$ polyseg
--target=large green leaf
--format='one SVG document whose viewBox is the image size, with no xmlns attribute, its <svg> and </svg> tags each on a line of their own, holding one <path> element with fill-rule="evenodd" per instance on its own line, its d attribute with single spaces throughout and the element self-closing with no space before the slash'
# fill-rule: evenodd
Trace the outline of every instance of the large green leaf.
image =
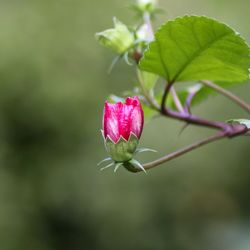
<svg viewBox="0 0 250 250">
<path fill-rule="evenodd" d="M 140 62 L 140 68 L 145 71 L 151 72 L 160 75 L 170 82 L 181 81 L 187 81 L 206 80 L 228 82 L 241 82 L 247 80 L 249 76 L 250 58 L 248 45 L 245 42 L 235 31 L 226 25 L 215 20 L 202 16 L 184 16 L 168 22 L 161 27 L 155 34 L 155 41 L 152 42 Z"/>
</svg>

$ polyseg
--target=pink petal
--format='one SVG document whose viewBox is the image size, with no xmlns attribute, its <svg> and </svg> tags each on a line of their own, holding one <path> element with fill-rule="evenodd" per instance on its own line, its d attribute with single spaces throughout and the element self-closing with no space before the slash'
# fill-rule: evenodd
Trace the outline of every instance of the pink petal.
<svg viewBox="0 0 250 250">
<path fill-rule="evenodd" d="M 142 106 L 138 106 L 134 108 L 131 115 L 131 132 L 132 132 L 139 138 L 140 138 L 142 131 L 144 122 L 144 118 L 143 111 L 141 107 Z"/>
<path fill-rule="evenodd" d="M 133 106 L 131 105 L 127 105 L 125 103 L 120 111 L 118 123 L 119 123 L 119 132 L 122 137 L 127 140 L 128 140 L 129 136 L 130 136 L 131 128 L 131 114 L 133 110 Z"/>
<path fill-rule="evenodd" d="M 128 140 L 132 131 L 139 139 L 142 132 L 144 119 L 143 115 L 143 111 L 139 100 L 137 96 L 134 97 L 129 97 L 125 100 L 125 104 L 119 102 L 115 104 L 111 104 L 105 101 L 104 113 L 103 118 L 103 127 L 105 139 L 108 135 L 115 143 L 119 140 L 121 136 L 127 140 Z"/>
<path fill-rule="evenodd" d="M 122 108 L 123 104 L 120 102 L 119 102 L 115 104 L 111 104 L 107 102 L 105 102 L 104 112 L 103 119 L 103 127 L 105 139 L 108 135 L 114 142 L 117 142 L 118 141 L 120 137 L 118 123 L 119 115 L 120 111 Z"/>
<path fill-rule="evenodd" d="M 130 118 L 130 122 L 129 131 L 130 129 L 129 135 L 132 131 L 139 139 L 140 137 L 142 132 L 144 120 L 143 111 L 138 97 L 136 96 L 134 97 L 128 97 L 125 102 L 125 105 L 130 105 L 130 107 L 133 107 L 131 111 Z"/>
<path fill-rule="evenodd" d="M 134 97 L 127 97 L 125 101 L 126 106 L 127 105 L 140 106 L 140 102 L 138 97 L 136 96 Z"/>
</svg>

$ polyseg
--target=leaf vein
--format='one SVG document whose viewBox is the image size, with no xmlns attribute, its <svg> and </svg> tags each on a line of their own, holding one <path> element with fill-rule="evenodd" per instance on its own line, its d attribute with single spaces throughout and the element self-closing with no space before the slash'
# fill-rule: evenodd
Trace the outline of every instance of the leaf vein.
<svg viewBox="0 0 250 250">
<path fill-rule="evenodd" d="M 209 43 L 206 46 L 202 47 L 193 54 L 189 59 L 190 60 L 186 62 L 180 69 L 176 74 L 173 79 L 172 81 L 175 82 L 185 69 L 197 58 L 205 51 L 211 47 L 217 42 L 224 38 L 225 37 L 232 34 L 230 33 L 232 32 L 228 33 L 227 33 L 220 36 L 213 40 Z"/>
</svg>

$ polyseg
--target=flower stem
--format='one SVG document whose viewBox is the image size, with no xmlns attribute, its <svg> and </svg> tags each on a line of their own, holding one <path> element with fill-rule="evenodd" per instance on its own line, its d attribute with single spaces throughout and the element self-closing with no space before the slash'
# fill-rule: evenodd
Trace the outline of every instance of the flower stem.
<svg viewBox="0 0 250 250">
<path fill-rule="evenodd" d="M 205 139 L 192 144 L 179 150 L 169 154 L 163 157 L 151 162 L 144 164 L 143 165 L 144 169 L 148 170 L 157 166 L 164 163 L 176 158 L 184 154 L 200 147 L 209 143 L 222 139 L 226 137 L 226 134 L 223 132 L 221 132 L 213 136 L 209 137 Z"/>
<path fill-rule="evenodd" d="M 230 138 L 242 135 L 249 136 L 249 132 L 247 128 L 243 125 L 234 125 L 236 126 L 232 126 L 233 133 L 229 136 L 227 132 L 228 131 L 222 131 L 217 134 L 189 145 L 181 149 L 166 155 L 156 160 L 142 165 L 145 170 L 148 170 L 158 166 L 169 161 L 179 157 L 187 153 L 207 144 L 217 141 L 224 138 Z M 138 169 L 133 169 L 133 172 L 139 172 L 142 170 Z"/>
<path fill-rule="evenodd" d="M 233 101 L 248 112 L 249 114 L 250 112 L 250 105 L 237 96 L 235 95 L 231 92 L 217 85 L 210 81 L 201 81 L 201 83 L 202 83 L 206 86 L 213 89 L 232 100 Z"/>
</svg>

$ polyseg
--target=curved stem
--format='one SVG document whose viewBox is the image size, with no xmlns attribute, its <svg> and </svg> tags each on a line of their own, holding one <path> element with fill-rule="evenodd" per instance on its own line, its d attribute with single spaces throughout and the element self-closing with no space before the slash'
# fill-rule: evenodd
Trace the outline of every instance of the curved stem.
<svg viewBox="0 0 250 250">
<path fill-rule="evenodd" d="M 161 107 L 161 113 L 166 116 L 174 118 L 180 120 L 185 121 L 188 123 L 204 126 L 217 129 L 223 130 L 225 131 L 230 129 L 229 125 L 223 122 L 216 121 L 212 121 L 201 118 L 196 116 L 189 113 L 182 113 L 173 111 L 165 107 L 168 94 L 169 92 L 173 84 L 174 83 L 168 83 L 166 87 L 162 98 Z"/>
<path fill-rule="evenodd" d="M 161 106 L 161 111 L 163 114 L 165 110 L 166 112 L 166 103 L 168 95 L 173 84 L 174 83 L 169 82 L 171 83 L 167 83 L 164 93 L 162 97 Z"/>
<path fill-rule="evenodd" d="M 250 105 L 237 96 L 235 95 L 231 92 L 217 85 L 212 82 L 208 81 L 201 81 L 204 85 L 215 90 L 219 93 L 220 93 L 233 101 L 248 112 L 249 114 L 250 112 Z"/>
<path fill-rule="evenodd" d="M 184 113 L 185 111 L 179 98 L 175 90 L 174 86 L 172 86 L 170 90 L 174 101 L 176 107 L 179 112 Z"/>
<path fill-rule="evenodd" d="M 149 169 L 153 168 L 161 164 L 171 160 L 180 156 L 195 149 L 207 144 L 224 138 L 227 136 L 225 132 L 221 132 L 216 135 L 212 136 L 200 141 L 183 148 L 183 149 L 178 150 L 154 161 L 144 164 L 143 165 L 144 169 L 148 170 Z"/>
<path fill-rule="evenodd" d="M 187 98 L 185 103 L 185 107 L 184 110 L 186 113 L 190 113 L 191 115 L 191 104 L 194 97 L 196 93 L 190 93 Z"/>
<path fill-rule="evenodd" d="M 145 88 L 143 79 L 141 73 L 139 69 L 137 69 L 137 73 L 139 82 L 143 93 L 145 98 L 146 98 L 147 102 L 150 104 L 151 108 L 155 109 L 156 111 L 160 111 L 160 107 L 159 105 L 153 97 Z"/>
<path fill-rule="evenodd" d="M 201 87 L 201 86 L 197 87 L 193 87 L 192 90 L 190 87 L 189 92 L 189 93 L 186 99 L 185 104 L 184 110 L 186 113 L 190 113 L 191 115 L 191 106 L 193 99 L 199 91 Z"/>
</svg>

